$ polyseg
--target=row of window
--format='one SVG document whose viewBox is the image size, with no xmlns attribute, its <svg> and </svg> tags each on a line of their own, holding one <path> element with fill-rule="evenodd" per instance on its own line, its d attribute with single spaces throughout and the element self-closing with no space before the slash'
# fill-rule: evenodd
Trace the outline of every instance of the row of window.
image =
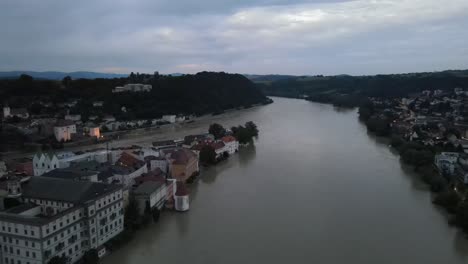
<svg viewBox="0 0 468 264">
<path fill-rule="evenodd" d="M 31 242 L 26 240 L 24 240 L 24 245 L 25 247 L 29 247 L 30 244 L 32 248 L 35 248 L 35 242 Z M 13 244 L 13 240 L 10 236 L 7 240 L 7 237 L 3 236 L 3 242 L 7 243 L 8 241 L 11 244 Z M 19 239 L 15 239 L 15 244 L 18 245 L 20 244 L 20 240 Z"/>
<path fill-rule="evenodd" d="M 32 230 L 28 231 L 27 229 L 24 229 L 24 235 L 26 235 L 31 234 L 29 235 L 34 236 L 35 234 L 36 233 Z M 7 228 L 3 225 L 2 226 L 2 231 L 4 231 L 4 233 L 7 229 L 8 231 L 6 231 L 12 233 L 12 229 L 11 227 L 7 227 Z M 15 227 L 13 233 L 18 234 L 19 232 L 18 228 Z"/>
<path fill-rule="evenodd" d="M 37 258 L 36 257 L 36 252 L 31 252 L 27 250 L 24 250 L 26 258 L 27 257 Z M 9 247 L 9 251 L 7 246 L 4 246 L 4 253 L 8 253 L 8 252 L 13 255 L 15 252 L 12 246 Z M 16 249 L 16 255 L 21 256 L 22 256 L 21 254 L 22 250 L 20 249 Z"/>
<path fill-rule="evenodd" d="M 112 200 L 113 201 L 114 201 L 119 198 L 120 198 L 120 193 L 116 193 L 118 194 L 113 194 L 112 197 L 107 197 L 109 198 L 105 199 L 104 200 L 102 203 L 98 201 L 98 209 L 105 206 L 106 204 L 110 204 Z"/>
<path fill-rule="evenodd" d="M 47 245 L 50 245 L 52 240 L 54 240 L 54 242 L 57 242 L 59 237 L 62 238 L 64 238 L 65 232 L 67 235 L 71 234 L 71 230 L 73 229 L 73 231 L 77 231 L 77 226 L 79 225 L 74 225 L 74 226 L 65 230 L 59 234 L 55 235 L 54 237 L 47 240 Z M 84 226 L 83 225 L 82 221 L 81 223 L 80 221 L 80 227 Z"/>
<path fill-rule="evenodd" d="M 5 257 L 5 264 L 15 264 L 15 263 L 13 258 L 9 259 L 8 257 Z M 17 260 L 16 264 L 23 264 L 21 260 Z M 23 263 L 25 264 L 32 264 L 28 261 L 27 261 L 25 262 Z"/>
</svg>

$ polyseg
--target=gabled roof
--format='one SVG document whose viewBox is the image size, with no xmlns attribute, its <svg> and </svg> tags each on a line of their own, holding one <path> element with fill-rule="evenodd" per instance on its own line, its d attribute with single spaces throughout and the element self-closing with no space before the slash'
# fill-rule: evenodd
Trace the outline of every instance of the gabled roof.
<svg viewBox="0 0 468 264">
<path fill-rule="evenodd" d="M 230 136 L 225 136 L 221 138 L 222 141 L 226 143 L 237 141 L 235 137 L 228 135 Z"/>
<path fill-rule="evenodd" d="M 116 164 L 134 168 L 138 168 L 144 165 L 145 163 L 141 160 L 131 154 L 127 152 L 122 152 L 121 157 L 117 160 Z"/>
</svg>

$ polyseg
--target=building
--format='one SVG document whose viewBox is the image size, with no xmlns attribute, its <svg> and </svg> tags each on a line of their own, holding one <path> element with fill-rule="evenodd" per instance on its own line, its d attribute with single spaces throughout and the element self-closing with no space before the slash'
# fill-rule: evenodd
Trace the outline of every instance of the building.
<svg viewBox="0 0 468 264">
<path fill-rule="evenodd" d="M 154 149 L 159 149 L 172 148 L 177 147 L 177 143 L 173 140 L 165 140 L 163 141 L 157 141 L 152 143 Z"/>
<path fill-rule="evenodd" d="M 70 120 L 76 122 L 81 122 L 81 115 L 79 114 L 73 114 L 75 115 L 67 114 L 69 115 L 65 115 L 64 119 L 66 120 Z"/>
<path fill-rule="evenodd" d="M 3 117 L 6 118 L 16 117 L 20 118 L 25 119 L 29 118 L 29 114 L 26 108 L 17 108 L 15 109 L 8 106 L 4 106 L 3 109 Z"/>
<path fill-rule="evenodd" d="M 139 212 L 142 216 L 146 211 L 160 210 L 162 209 L 166 200 L 166 193 L 167 193 L 165 181 L 162 182 L 158 181 L 146 181 L 141 184 L 133 191 L 133 195 L 138 204 Z"/>
<path fill-rule="evenodd" d="M 94 101 L 93 103 L 93 107 L 103 107 L 104 103 L 103 101 Z"/>
<path fill-rule="evenodd" d="M 225 136 L 221 138 L 221 140 L 225 145 L 225 149 L 229 154 L 233 154 L 237 152 L 239 149 L 239 143 L 235 137 L 231 136 Z"/>
<path fill-rule="evenodd" d="M 64 256 L 69 257 L 72 264 L 76 262 L 90 249 L 99 249 L 108 241 L 124 230 L 124 223 L 122 186 L 114 185 L 40 177 L 32 177 L 19 186 L 17 181 L 13 183 L 17 188 L 9 189 L 7 193 L 20 192 L 16 195 L 21 204 L 6 211 L 0 213 L 0 227 L 1 255 L 3 263 L 26 264 L 42 264 L 46 263 L 55 256 Z"/>
<path fill-rule="evenodd" d="M 163 115 L 162 119 L 165 121 L 169 122 L 170 123 L 175 123 L 176 121 L 176 115 Z"/>
<path fill-rule="evenodd" d="M 54 126 L 54 133 L 55 137 L 58 142 L 64 142 L 69 141 L 72 139 L 72 135 L 76 133 L 76 126 L 74 122 L 70 120 L 59 120 Z"/>
<path fill-rule="evenodd" d="M 193 152 L 187 149 L 183 148 L 174 148 L 176 149 L 163 150 L 168 160 L 169 166 L 169 177 L 174 179 L 184 182 L 189 178 L 194 175 L 196 175 L 199 171 L 199 163 L 197 155 Z"/>
<path fill-rule="evenodd" d="M 142 84 L 125 84 L 127 85 L 115 87 L 112 91 L 113 93 L 130 92 L 148 92 L 152 90 L 152 85 Z"/>
<path fill-rule="evenodd" d="M 12 161 L 9 165 L 16 173 L 25 175 L 26 176 L 34 176 L 33 161 L 31 158 L 19 158 L 21 159 L 16 159 Z"/>
<path fill-rule="evenodd" d="M 40 176 L 52 170 L 60 168 L 60 162 L 58 158 L 55 154 L 39 152 L 34 155 L 33 160 L 33 166 L 34 176 Z"/>
<path fill-rule="evenodd" d="M 157 156 L 151 155 L 144 157 L 144 159 L 147 164 L 148 170 L 151 171 L 160 170 L 164 173 L 167 173 L 168 171 L 168 162 L 166 158 L 161 156 L 155 157 Z"/>
<path fill-rule="evenodd" d="M 453 152 L 443 152 L 435 156 L 434 161 L 434 162 L 440 173 L 447 175 L 453 175 L 455 171 L 455 167 L 456 167 L 459 156 L 459 153 Z"/>
<path fill-rule="evenodd" d="M 101 137 L 100 126 L 97 125 L 93 123 L 89 122 L 89 124 L 88 122 L 84 128 L 84 129 L 88 136 L 93 137 L 95 137 L 99 139 Z"/>
</svg>

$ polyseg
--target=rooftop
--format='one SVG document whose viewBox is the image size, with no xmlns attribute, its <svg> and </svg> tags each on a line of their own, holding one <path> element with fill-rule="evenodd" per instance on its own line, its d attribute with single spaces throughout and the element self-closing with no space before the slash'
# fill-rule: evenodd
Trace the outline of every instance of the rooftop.
<svg viewBox="0 0 468 264">
<path fill-rule="evenodd" d="M 146 181 L 148 182 L 144 182 L 137 187 L 133 192 L 136 195 L 149 195 L 155 192 L 163 186 L 166 184 L 164 182 L 154 181 Z"/>
<path fill-rule="evenodd" d="M 99 197 L 104 194 L 116 191 L 122 186 L 118 185 L 112 185 L 101 183 L 82 181 L 74 181 L 48 177 L 33 176 L 32 178 L 23 185 L 23 196 L 26 197 L 42 199 L 68 202 L 76 204 L 82 203 Z"/>
</svg>

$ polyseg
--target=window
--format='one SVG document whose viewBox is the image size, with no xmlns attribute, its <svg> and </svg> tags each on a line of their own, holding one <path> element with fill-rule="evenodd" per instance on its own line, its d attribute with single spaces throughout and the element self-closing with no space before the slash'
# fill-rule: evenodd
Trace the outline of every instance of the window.
<svg viewBox="0 0 468 264">
<path fill-rule="evenodd" d="M 56 225 L 54 225 L 53 228 L 54 232 L 56 229 Z"/>
<path fill-rule="evenodd" d="M 18 245 L 19 244 L 19 240 L 17 239 L 15 239 L 15 243 Z"/>
<path fill-rule="evenodd" d="M 18 229 L 16 227 L 15 229 L 15 233 L 18 233 Z"/>
<path fill-rule="evenodd" d="M 20 255 L 20 250 L 18 248 L 16 252 L 17 252 L 17 255 Z"/>
<path fill-rule="evenodd" d="M 29 245 L 28 241 L 25 241 L 25 246 L 28 247 Z"/>
<path fill-rule="evenodd" d="M 24 233 L 26 236 L 28 233 L 28 232 L 25 228 Z"/>
<path fill-rule="evenodd" d="M 47 241 L 47 245 L 50 245 L 51 243 L 50 239 L 48 240 Z"/>
<path fill-rule="evenodd" d="M 46 232 L 47 235 L 50 231 L 47 227 Z"/>
<path fill-rule="evenodd" d="M 21 260 L 17 260 L 17 264 L 21 264 Z"/>
<path fill-rule="evenodd" d="M 31 235 L 34 236 L 35 235 L 34 231 L 31 230 Z"/>
<path fill-rule="evenodd" d="M 33 258 L 36 258 L 36 254 L 37 253 L 33 252 L 32 253 Z"/>
<path fill-rule="evenodd" d="M 8 227 L 8 232 L 11 232 L 11 227 Z"/>
<path fill-rule="evenodd" d="M 63 232 L 60 234 L 62 239 L 64 237 L 64 233 Z"/>
<path fill-rule="evenodd" d="M 29 257 L 29 251 L 26 251 L 26 257 Z"/>
</svg>

